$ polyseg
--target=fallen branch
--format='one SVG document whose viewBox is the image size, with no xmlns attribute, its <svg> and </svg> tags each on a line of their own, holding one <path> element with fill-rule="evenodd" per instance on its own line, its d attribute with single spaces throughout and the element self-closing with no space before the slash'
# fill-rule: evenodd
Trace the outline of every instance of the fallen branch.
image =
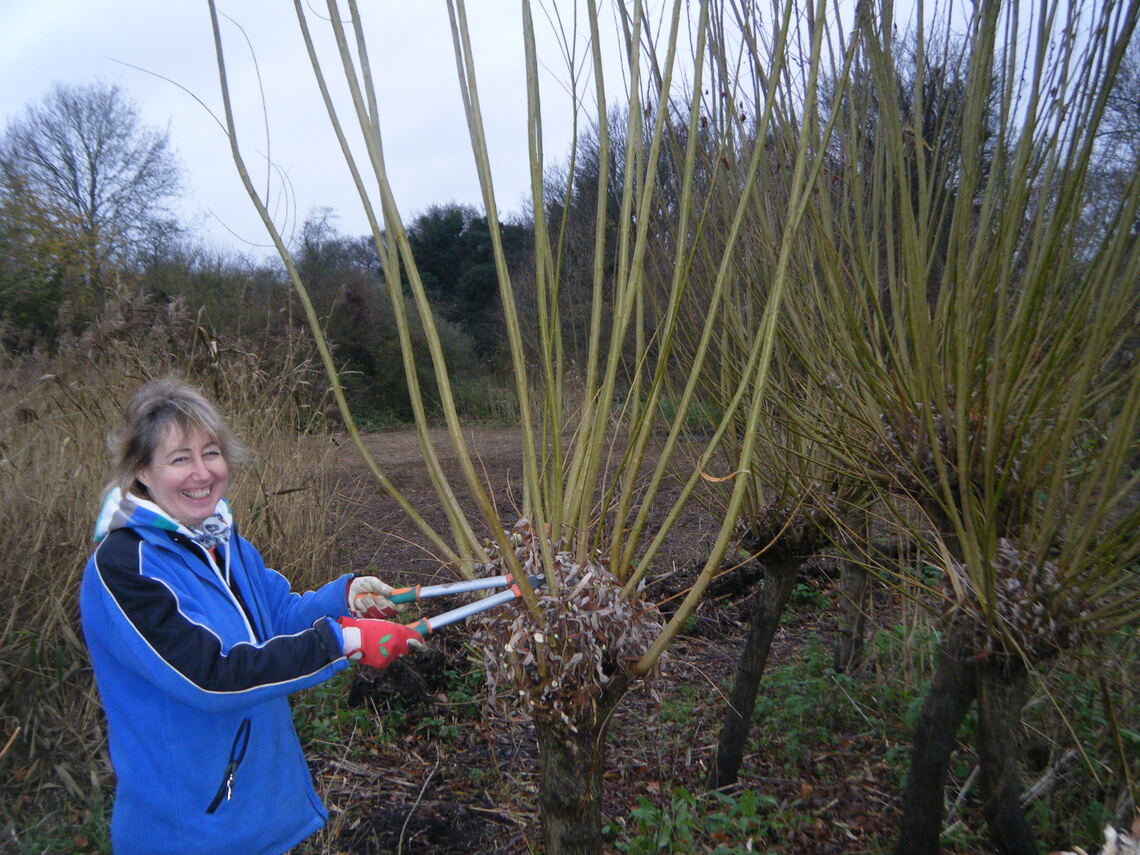
<svg viewBox="0 0 1140 855">
<path fill-rule="evenodd" d="M 1054 787 L 1061 772 L 1067 766 L 1078 756 L 1078 750 L 1071 748 L 1061 754 L 1054 762 L 1050 763 L 1041 776 L 1022 793 L 1019 799 L 1020 803 L 1023 808 L 1031 803 L 1040 799 Z"/>
</svg>

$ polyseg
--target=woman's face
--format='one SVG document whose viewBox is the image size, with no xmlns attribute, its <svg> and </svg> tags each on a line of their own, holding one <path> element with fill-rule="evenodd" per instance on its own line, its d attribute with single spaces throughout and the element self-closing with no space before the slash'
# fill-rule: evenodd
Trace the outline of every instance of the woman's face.
<svg viewBox="0 0 1140 855">
<path fill-rule="evenodd" d="M 175 520 L 191 528 L 197 528 L 213 513 L 228 484 L 228 468 L 220 447 L 214 439 L 198 429 L 185 432 L 175 424 L 167 428 L 153 454 L 150 463 L 136 474 L 136 478 L 147 487 L 152 500 Z"/>
</svg>

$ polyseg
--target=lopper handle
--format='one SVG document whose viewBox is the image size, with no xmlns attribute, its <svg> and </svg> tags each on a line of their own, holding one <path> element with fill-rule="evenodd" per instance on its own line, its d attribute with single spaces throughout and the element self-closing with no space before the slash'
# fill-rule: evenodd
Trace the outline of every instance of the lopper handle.
<svg viewBox="0 0 1140 855">
<path fill-rule="evenodd" d="M 418 601 L 424 599 L 497 588 L 504 588 L 514 584 L 513 578 L 509 575 L 501 575 L 426 586 L 419 585 L 394 589 L 388 598 L 392 603 L 398 604 Z"/>
<path fill-rule="evenodd" d="M 420 599 L 420 591 L 422 586 L 417 585 L 412 587 L 399 588 L 395 589 L 388 595 L 387 599 L 395 604 L 400 604 L 413 602 Z"/>
<path fill-rule="evenodd" d="M 521 592 L 517 584 L 511 584 L 511 588 L 429 618 L 423 618 L 407 626 L 425 636 L 444 626 L 464 620 L 473 615 L 509 602 L 521 596 Z M 542 577 L 531 577 L 532 580 L 541 580 Z"/>
</svg>

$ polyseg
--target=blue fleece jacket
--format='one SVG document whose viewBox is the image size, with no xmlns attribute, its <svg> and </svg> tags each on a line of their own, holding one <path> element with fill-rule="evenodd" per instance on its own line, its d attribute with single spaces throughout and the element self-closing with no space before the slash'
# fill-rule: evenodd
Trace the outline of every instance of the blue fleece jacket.
<svg viewBox="0 0 1140 855">
<path fill-rule="evenodd" d="M 342 654 L 342 635 L 333 617 L 346 614 L 348 574 L 304 595 L 292 592 L 286 579 L 266 566 L 254 547 L 234 532 L 228 544 L 217 546 L 218 558 L 190 539 L 189 532 L 151 503 L 128 494 L 115 510 L 114 518 L 86 566 L 80 596 L 82 623 L 107 721 L 110 754 L 117 781 L 110 834 L 115 855 L 280 855 L 320 828 L 328 817 L 317 795 L 293 723 L 287 694 L 317 684 L 350 665 Z"/>
</svg>

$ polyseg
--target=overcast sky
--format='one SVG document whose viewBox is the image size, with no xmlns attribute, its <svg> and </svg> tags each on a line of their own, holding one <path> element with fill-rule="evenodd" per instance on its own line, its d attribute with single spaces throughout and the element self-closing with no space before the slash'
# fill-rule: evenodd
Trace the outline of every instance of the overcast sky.
<svg viewBox="0 0 1140 855">
<path fill-rule="evenodd" d="M 120 86 L 137 105 L 144 123 L 168 131 L 184 171 L 186 192 L 178 214 L 214 246 L 244 250 L 266 243 L 265 232 L 242 188 L 221 130 L 197 97 L 220 117 L 222 111 L 207 2 L 159 3 L 143 0 L 0 0 L 0 119 L 5 125 L 57 83 L 84 84 L 99 81 Z M 397 202 L 405 221 L 434 203 L 481 203 L 458 88 L 446 6 L 443 0 L 361 2 L 378 89 L 386 158 Z M 301 41 L 291 3 L 280 0 L 219 0 L 219 9 L 242 25 L 252 45 L 252 53 L 240 30 L 223 18 L 223 34 L 242 142 L 249 162 L 264 185 L 266 146 L 253 55 L 264 86 L 271 158 L 288 176 L 295 201 L 286 209 L 275 190 L 277 220 L 285 226 L 321 205 L 335 209 L 341 233 L 365 234 L 367 225 L 337 148 Z M 467 6 L 501 219 L 521 210 L 529 189 L 520 0 L 472 0 Z M 547 163 L 563 159 L 570 143 L 572 110 L 562 84 L 568 76 L 547 21 L 537 3 L 535 14 L 543 65 L 544 133 Z M 313 14 L 310 25 L 324 32 L 329 28 Z M 319 0 L 310 0 L 310 10 L 326 9 Z"/>
</svg>

